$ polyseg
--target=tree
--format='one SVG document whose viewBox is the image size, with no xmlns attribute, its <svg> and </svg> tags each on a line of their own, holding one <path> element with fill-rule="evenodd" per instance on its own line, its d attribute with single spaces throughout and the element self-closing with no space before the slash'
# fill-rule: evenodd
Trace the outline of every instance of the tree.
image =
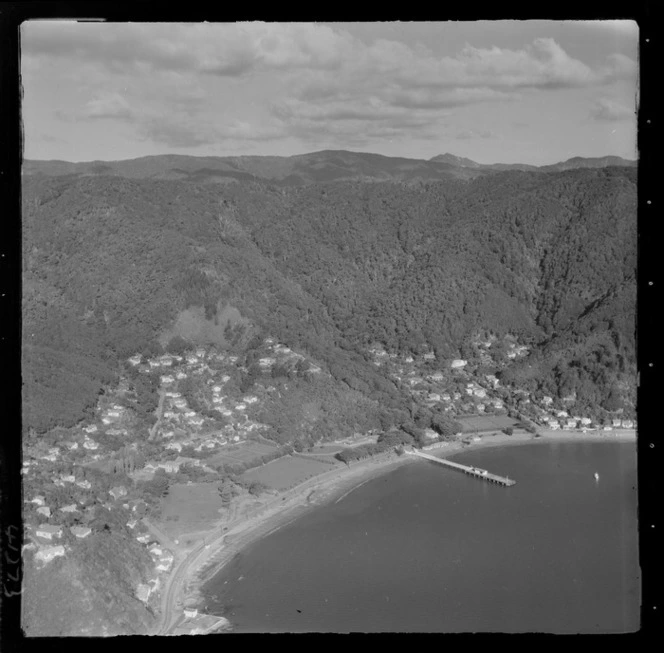
<svg viewBox="0 0 664 653">
<path fill-rule="evenodd" d="M 224 478 L 218 489 L 221 499 L 222 507 L 229 508 L 231 504 L 233 496 L 233 492 L 232 483 L 229 478 Z"/>
<path fill-rule="evenodd" d="M 166 344 L 165 350 L 169 353 L 175 355 L 183 355 L 190 347 L 190 345 L 185 339 L 178 335 L 176 335 Z"/>
<path fill-rule="evenodd" d="M 514 429 L 511 427 L 506 427 L 503 431 L 506 435 L 510 436 L 513 435 Z"/>
</svg>

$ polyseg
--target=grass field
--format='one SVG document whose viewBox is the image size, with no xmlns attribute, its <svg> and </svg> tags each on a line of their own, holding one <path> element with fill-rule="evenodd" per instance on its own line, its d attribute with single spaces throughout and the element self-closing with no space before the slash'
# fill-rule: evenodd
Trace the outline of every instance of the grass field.
<svg viewBox="0 0 664 653">
<path fill-rule="evenodd" d="M 311 452 L 307 453 L 320 454 L 325 454 L 327 455 L 336 453 L 344 449 L 342 446 L 336 445 L 321 445 L 313 448 Z"/>
<path fill-rule="evenodd" d="M 248 441 L 240 444 L 227 446 L 223 448 L 220 452 L 208 459 L 207 464 L 217 465 L 218 464 L 233 464 L 249 462 L 266 454 L 273 453 L 277 448 L 266 444 L 253 441 Z"/>
<path fill-rule="evenodd" d="M 501 430 L 507 427 L 513 427 L 517 421 L 505 415 L 480 415 L 476 416 L 458 417 L 456 419 L 463 427 L 463 433 L 471 433 L 480 431 Z"/>
<path fill-rule="evenodd" d="M 310 477 L 330 470 L 331 466 L 322 462 L 296 457 L 287 456 L 256 469 L 249 471 L 242 475 L 244 479 L 261 482 L 270 487 L 279 490 L 283 490 L 301 482 Z"/>
<path fill-rule="evenodd" d="M 175 484 L 170 487 L 169 494 L 162 500 L 161 513 L 158 526 L 173 539 L 180 539 L 186 533 L 206 530 L 213 527 L 215 521 L 219 520 L 220 516 L 221 501 L 216 483 L 196 483 L 191 485 L 181 484 Z"/>
</svg>

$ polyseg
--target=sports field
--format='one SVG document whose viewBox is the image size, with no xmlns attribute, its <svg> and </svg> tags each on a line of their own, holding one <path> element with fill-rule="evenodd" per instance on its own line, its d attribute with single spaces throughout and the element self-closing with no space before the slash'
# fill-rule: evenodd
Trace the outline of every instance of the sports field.
<svg viewBox="0 0 664 653">
<path fill-rule="evenodd" d="M 218 453 L 206 460 L 206 464 L 210 465 L 246 463 L 265 455 L 273 453 L 277 448 L 263 443 L 252 441 L 247 441 L 242 443 L 233 445 L 227 445 Z"/>
<path fill-rule="evenodd" d="M 261 482 L 270 487 L 279 490 L 284 490 L 313 476 L 333 469 L 330 465 L 316 460 L 290 456 L 286 456 L 260 467 L 244 473 L 241 478 L 248 480 Z"/>
<path fill-rule="evenodd" d="M 501 430 L 507 427 L 512 427 L 516 424 L 516 420 L 505 415 L 475 415 L 471 416 L 456 417 L 455 419 L 463 426 L 463 432 L 466 433 L 495 430 Z"/>
</svg>

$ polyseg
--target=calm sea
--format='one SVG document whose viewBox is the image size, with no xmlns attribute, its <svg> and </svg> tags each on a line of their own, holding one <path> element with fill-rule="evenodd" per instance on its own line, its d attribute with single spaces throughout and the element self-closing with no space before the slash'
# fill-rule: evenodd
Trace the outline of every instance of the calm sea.
<svg viewBox="0 0 664 653">
<path fill-rule="evenodd" d="M 636 446 L 624 443 L 538 443 L 461 453 L 453 459 L 518 480 L 511 489 L 492 485 L 422 460 L 365 483 L 337 502 L 316 509 L 245 549 L 204 588 L 208 611 L 229 617 L 238 632 L 519 632 L 598 633 L 635 631 L 639 628 L 640 594 L 637 521 Z"/>
</svg>

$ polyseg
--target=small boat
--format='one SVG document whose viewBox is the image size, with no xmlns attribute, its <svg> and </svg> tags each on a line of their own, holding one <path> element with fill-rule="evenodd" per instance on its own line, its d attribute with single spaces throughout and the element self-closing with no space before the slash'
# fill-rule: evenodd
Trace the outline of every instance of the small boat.
<svg viewBox="0 0 664 653">
<path fill-rule="evenodd" d="M 599 479 L 599 475 L 596 471 L 594 475 L 596 481 L 600 480 Z"/>
</svg>

